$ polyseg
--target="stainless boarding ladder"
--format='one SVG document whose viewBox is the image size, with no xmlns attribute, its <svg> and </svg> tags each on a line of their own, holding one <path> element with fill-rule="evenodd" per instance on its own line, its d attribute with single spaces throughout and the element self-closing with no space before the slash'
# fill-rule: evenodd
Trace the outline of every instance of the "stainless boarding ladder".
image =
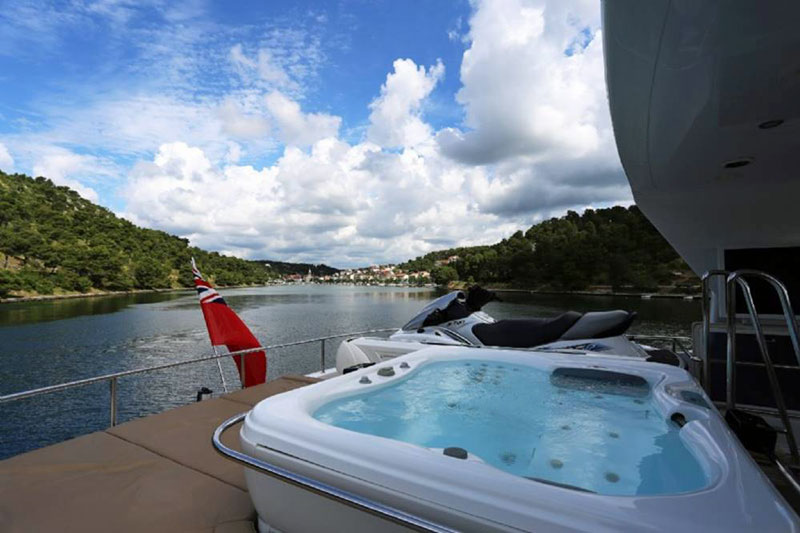
<svg viewBox="0 0 800 533">
<path fill-rule="evenodd" d="M 777 292 L 797 362 L 800 367 L 800 336 L 798 332 L 798 324 L 785 285 L 773 276 L 757 270 L 744 269 L 731 272 L 720 270 L 709 270 L 702 277 L 703 340 L 705 348 L 705 355 L 703 369 L 703 384 L 706 392 L 710 394 L 710 371 L 711 283 L 714 278 L 721 277 L 725 278 L 726 322 L 727 350 L 726 355 L 726 409 L 736 408 L 736 367 L 738 363 L 736 357 L 736 309 L 737 287 L 741 289 L 754 330 L 763 362 L 767 375 L 772 393 L 783 427 L 779 432 L 784 433 L 794 464 L 800 463 L 800 456 L 787 411 L 783 395 L 768 348 L 760 318 L 753 299 L 748 279 L 759 279 L 768 283 Z"/>
</svg>

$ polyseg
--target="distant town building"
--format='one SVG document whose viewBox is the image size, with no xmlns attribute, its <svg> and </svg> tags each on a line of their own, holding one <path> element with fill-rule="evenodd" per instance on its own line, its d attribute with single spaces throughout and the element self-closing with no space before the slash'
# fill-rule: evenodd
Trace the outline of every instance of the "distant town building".
<svg viewBox="0 0 800 533">
<path fill-rule="evenodd" d="M 403 270 L 395 265 L 373 265 L 362 268 L 352 268 L 338 271 L 330 275 L 323 275 L 315 276 L 310 268 L 306 275 L 296 274 L 283 275 L 283 281 L 289 283 L 298 282 L 373 284 L 399 284 L 406 285 L 419 284 L 430 281 L 430 273 L 426 271 L 415 272 Z M 456 255 L 442 261 L 449 262 L 459 260 Z"/>
<path fill-rule="evenodd" d="M 453 255 L 444 259 L 436 260 L 434 264 L 437 266 L 444 266 L 459 261 L 460 257 L 457 255 Z"/>
</svg>

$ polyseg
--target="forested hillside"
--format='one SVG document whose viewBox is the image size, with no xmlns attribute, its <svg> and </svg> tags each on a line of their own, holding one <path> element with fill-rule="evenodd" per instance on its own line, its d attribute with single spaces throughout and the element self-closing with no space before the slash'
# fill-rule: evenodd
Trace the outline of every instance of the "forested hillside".
<svg viewBox="0 0 800 533">
<path fill-rule="evenodd" d="M 671 290 L 675 292 L 693 292 L 699 283 L 685 263 L 645 217 L 636 206 L 628 208 L 620 207 L 585 211 L 581 216 L 571 210 L 565 217 L 549 219 L 533 226 L 525 232 L 520 231 L 495 245 L 451 249 L 433 252 L 399 266 L 408 270 L 428 270 L 439 284 L 458 279 L 469 282 L 555 290 L 584 290 L 594 286 L 609 286 L 616 290 Z"/>
<path fill-rule="evenodd" d="M 192 287 L 190 259 L 194 255 L 202 271 L 218 285 L 261 284 L 277 276 L 268 266 L 191 247 L 187 240 L 159 231 L 141 228 L 82 198 L 74 191 L 66 187 L 54 185 L 50 180 L 40 177 L 35 179 L 22 175 L 10 175 L 0 172 L 0 296 L 70 292 L 87 292 L 93 290 L 117 290 Z"/>
<path fill-rule="evenodd" d="M 141 228 L 84 199 L 67 187 L 54 185 L 49 179 L 0 173 L 0 297 L 39 294 L 184 287 L 192 286 L 189 262 L 193 255 L 204 272 L 218 285 L 262 284 L 284 274 L 306 274 L 310 267 L 314 276 L 331 275 L 337 270 L 325 265 L 294 264 L 271 261 L 248 261 L 190 247 L 187 240 L 159 231 Z M 442 284 L 456 280 L 490 285 L 559 290 L 580 290 L 600 286 L 625 289 L 691 292 L 697 288 L 697 280 L 683 261 L 636 207 L 616 207 L 575 213 L 545 221 L 493 245 L 450 249 L 434 252 L 399 265 L 406 271 L 430 270 L 434 280 Z"/>
</svg>

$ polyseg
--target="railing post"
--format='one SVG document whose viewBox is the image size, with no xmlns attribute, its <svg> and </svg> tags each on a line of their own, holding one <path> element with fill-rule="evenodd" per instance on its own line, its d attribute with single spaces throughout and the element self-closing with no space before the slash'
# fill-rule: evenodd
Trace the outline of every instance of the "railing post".
<svg viewBox="0 0 800 533">
<path fill-rule="evenodd" d="M 113 376 L 110 380 L 110 426 L 113 427 L 117 425 L 117 378 Z"/>
<path fill-rule="evenodd" d="M 325 371 L 325 339 L 321 339 L 321 364 L 320 371 L 323 372 Z"/>
<path fill-rule="evenodd" d="M 727 354 L 726 361 L 727 365 L 726 372 L 726 409 L 732 409 L 735 407 L 736 385 L 735 381 L 736 377 L 736 294 L 737 285 L 734 273 L 728 278 L 726 283 L 727 319 Z"/>
<path fill-rule="evenodd" d="M 245 356 L 248 354 L 241 354 L 239 355 L 240 359 L 240 373 L 242 388 L 246 388 L 246 381 L 245 376 L 246 378 Z"/>
<path fill-rule="evenodd" d="M 219 373 L 223 387 L 224 392 L 228 394 L 228 390 L 226 382 L 219 358 L 218 357 L 215 361 L 218 368 Z M 212 345 L 213 352 L 215 356 L 219 356 L 217 346 Z"/>
</svg>

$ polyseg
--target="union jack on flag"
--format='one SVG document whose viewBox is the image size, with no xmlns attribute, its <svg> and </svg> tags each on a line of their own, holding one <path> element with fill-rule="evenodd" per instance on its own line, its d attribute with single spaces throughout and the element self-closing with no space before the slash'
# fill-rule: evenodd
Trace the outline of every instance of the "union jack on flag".
<svg viewBox="0 0 800 533">
<path fill-rule="evenodd" d="M 199 299 L 201 304 L 216 302 L 222 303 L 227 305 L 222 297 L 203 277 L 196 265 L 194 258 L 191 261 L 194 281 Z"/>
<path fill-rule="evenodd" d="M 228 305 L 222 297 L 203 277 L 192 257 L 192 271 L 195 285 L 212 346 L 226 346 L 230 352 L 259 348 L 261 344 L 244 323 Z M 245 354 L 244 367 L 241 363 L 241 355 L 232 355 L 240 374 L 240 378 L 244 387 L 265 383 L 267 365 L 265 351 L 258 351 Z"/>
</svg>

